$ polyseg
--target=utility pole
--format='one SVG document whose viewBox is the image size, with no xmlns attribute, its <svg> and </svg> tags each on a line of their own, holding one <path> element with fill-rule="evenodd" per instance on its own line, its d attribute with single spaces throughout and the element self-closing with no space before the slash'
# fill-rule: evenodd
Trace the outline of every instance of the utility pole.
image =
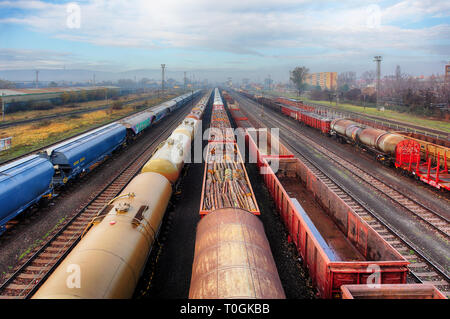
<svg viewBox="0 0 450 319">
<path fill-rule="evenodd" d="M 95 88 L 95 76 L 96 76 L 94 72 L 93 77 L 93 85 Z"/>
<path fill-rule="evenodd" d="M 164 97 L 164 81 L 165 69 L 166 65 L 165 64 L 161 64 L 162 72 L 162 97 Z"/>
<path fill-rule="evenodd" d="M 375 56 L 374 59 L 375 62 L 377 62 L 377 75 L 376 92 L 376 105 L 378 111 L 379 109 L 379 100 L 380 82 L 380 78 L 381 68 L 380 70 L 382 58 L 381 56 Z"/>
<path fill-rule="evenodd" d="M 38 88 L 38 78 L 39 70 L 34 71 L 36 72 L 36 80 L 35 87 Z"/>
<path fill-rule="evenodd" d="M 2 121 L 4 121 L 5 110 L 4 95 L 5 95 L 2 91 Z"/>
<path fill-rule="evenodd" d="M 186 70 L 184 73 L 184 91 L 186 91 L 187 85 Z"/>
</svg>

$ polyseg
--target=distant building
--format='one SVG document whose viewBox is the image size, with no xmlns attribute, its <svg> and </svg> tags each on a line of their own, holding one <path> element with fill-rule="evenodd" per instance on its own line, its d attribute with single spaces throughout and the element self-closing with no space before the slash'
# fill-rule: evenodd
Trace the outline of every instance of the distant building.
<svg viewBox="0 0 450 319">
<path fill-rule="evenodd" d="M 334 90 L 337 88 L 337 72 L 319 72 L 321 73 L 316 73 L 308 74 L 306 81 L 306 83 L 312 86 L 320 86 L 322 90 L 323 89 Z"/>
<path fill-rule="evenodd" d="M 66 92 L 77 92 L 93 90 L 116 90 L 120 93 L 121 91 L 119 87 L 111 86 L 99 86 L 95 87 L 74 87 L 48 88 L 26 89 L 0 89 L 0 96 L 5 100 L 5 106 L 7 106 L 11 103 L 20 102 L 18 103 L 23 103 L 31 101 L 47 101 L 51 102 L 60 99 L 62 94 Z"/>
</svg>

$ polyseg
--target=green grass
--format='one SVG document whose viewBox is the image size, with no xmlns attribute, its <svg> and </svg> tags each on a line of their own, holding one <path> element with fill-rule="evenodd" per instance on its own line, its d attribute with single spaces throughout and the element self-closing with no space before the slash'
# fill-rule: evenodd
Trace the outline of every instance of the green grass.
<svg viewBox="0 0 450 319">
<path fill-rule="evenodd" d="M 321 104 L 335 108 L 339 110 L 345 110 L 359 113 L 371 116 L 375 116 L 381 118 L 395 120 L 401 122 L 412 124 L 428 128 L 430 128 L 439 130 L 450 133 L 450 122 L 436 120 L 423 117 L 409 113 L 403 113 L 396 111 L 388 110 L 380 111 L 375 108 L 365 107 L 347 103 L 339 103 L 337 107 L 335 100 L 331 105 L 329 101 L 319 101 L 313 100 L 303 97 L 299 98 L 307 103 L 312 103 Z M 272 91 L 274 92 L 268 92 L 269 94 L 279 96 L 281 95 L 286 97 L 295 99 L 299 99 L 297 95 L 293 94 L 288 94 Z"/>
<path fill-rule="evenodd" d="M 43 242 L 48 236 L 64 222 L 66 218 L 64 217 L 60 219 L 54 227 L 50 230 L 40 239 L 38 239 L 21 254 L 20 255 L 18 259 L 19 260 L 20 260 L 30 253 L 30 252 Z"/>
<path fill-rule="evenodd" d="M 136 112 L 142 111 L 142 109 L 135 109 L 131 104 L 122 109 L 111 113 L 104 111 L 99 111 L 74 117 L 71 117 L 69 121 L 63 118 L 59 118 L 51 120 L 44 120 L 30 124 L 19 125 L 0 131 L 0 134 L 5 136 L 9 133 L 13 137 L 12 148 L 0 152 L 0 164 L 4 162 L 34 151 L 38 149 L 86 131 L 113 121 Z M 148 108 L 152 108 L 163 101 L 159 98 L 154 98 L 149 100 Z M 65 130 L 58 126 L 63 123 L 69 124 Z M 166 99 L 174 98 L 172 95 Z"/>
</svg>

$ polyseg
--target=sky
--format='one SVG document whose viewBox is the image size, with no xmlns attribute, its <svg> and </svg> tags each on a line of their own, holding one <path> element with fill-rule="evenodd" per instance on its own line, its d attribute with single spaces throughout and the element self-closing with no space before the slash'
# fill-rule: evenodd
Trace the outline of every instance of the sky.
<svg viewBox="0 0 450 319">
<path fill-rule="evenodd" d="M 400 65 L 403 72 L 413 75 L 442 74 L 446 63 L 450 62 L 450 1 L 429 0 L 379 1 L 352 0 L 344 1 L 310 0 L 136 0 L 28 1 L 22 0 L 12 1 L 0 0 L 0 70 L 31 69 L 79 69 L 116 72 L 145 69 L 159 69 L 161 63 L 167 64 L 167 73 L 185 71 L 191 74 L 219 81 L 232 77 L 237 81 L 245 77 L 261 81 L 269 75 L 276 81 L 287 81 L 291 70 L 297 66 L 307 66 L 311 72 L 340 72 L 353 71 L 360 75 L 363 71 L 375 69 L 374 55 L 383 56 L 382 75 L 394 74 L 396 65 Z"/>
</svg>

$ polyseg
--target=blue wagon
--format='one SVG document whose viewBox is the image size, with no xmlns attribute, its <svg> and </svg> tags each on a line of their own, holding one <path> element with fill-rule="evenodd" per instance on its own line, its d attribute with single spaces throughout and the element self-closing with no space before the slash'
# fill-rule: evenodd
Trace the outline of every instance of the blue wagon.
<svg viewBox="0 0 450 319">
<path fill-rule="evenodd" d="M 178 109 L 178 108 L 182 107 L 185 102 L 185 95 L 181 95 L 183 96 L 178 97 L 172 100 L 176 103 L 176 105 L 172 110 Z"/>
<path fill-rule="evenodd" d="M 52 192 L 52 178 L 54 174 L 54 169 L 52 163 L 48 160 L 37 155 L 32 155 L 0 167 L 0 234 L 6 231 L 5 224 L 22 212 L 27 208 L 40 200 L 44 196 Z"/>
<path fill-rule="evenodd" d="M 103 160 L 106 156 L 110 155 L 113 151 L 123 144 L 126 138 L 126 127 L 117 123 L 112 123 L 63 142 L 47 149 L 44 155 L 51 161 L 55 168 L 54 184 L 64 184 L 69 180 L 84 172 L 90 171 L 93 165 Z"/>
<path fill-rule="evenodd" d="M 154 115 L 155 117 L 153 121 L 155 123 L 159 121 L 167 115 L 170 111 L 169 106 L 164 103 L 163 103 L 151 109 L 151 111 Z"/>
</svg>

